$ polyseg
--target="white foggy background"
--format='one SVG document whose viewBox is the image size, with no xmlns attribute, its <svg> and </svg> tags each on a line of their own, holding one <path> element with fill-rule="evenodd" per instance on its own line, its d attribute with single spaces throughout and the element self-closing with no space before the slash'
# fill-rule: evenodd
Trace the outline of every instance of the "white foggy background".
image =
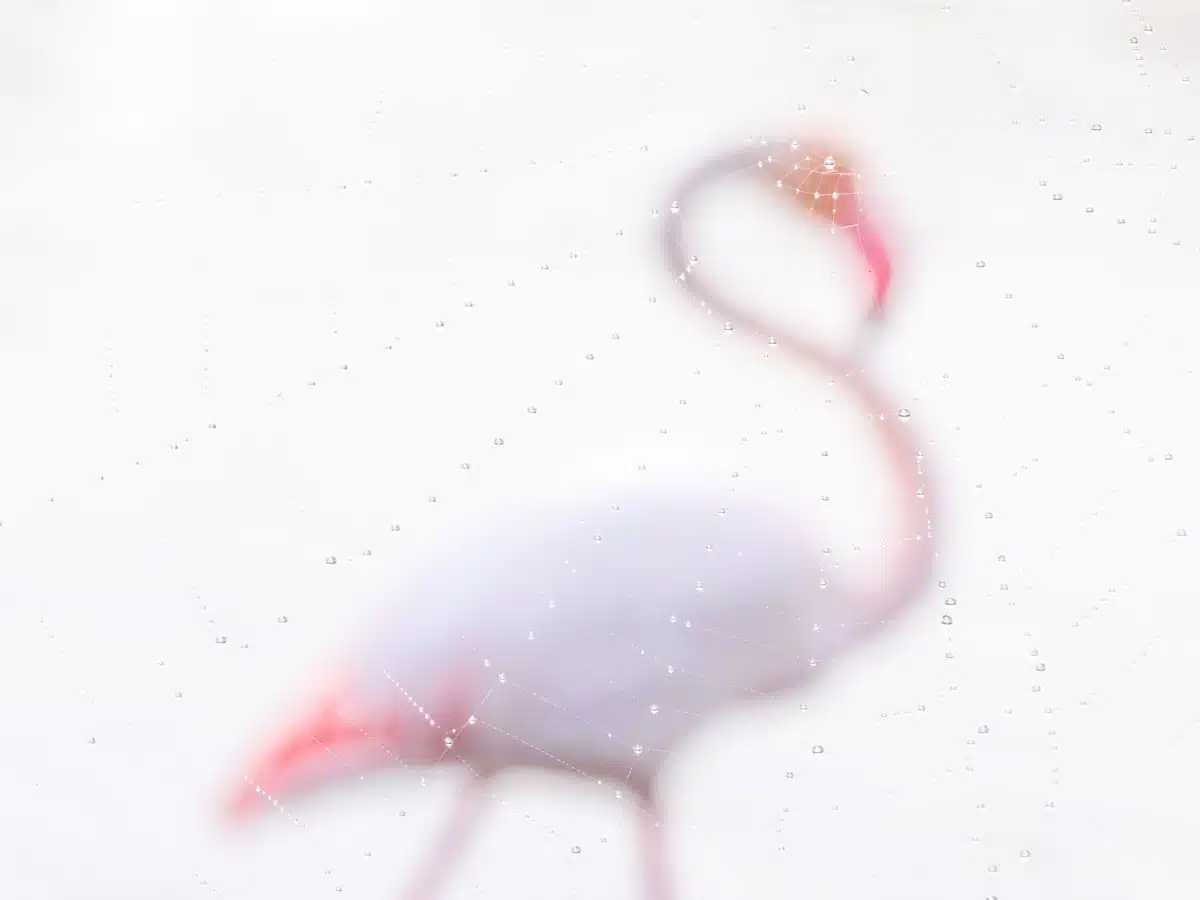
<svg viewBox="0 0 1200 900">
<path fill-rule="evenodd" d="M 694 314 L 657 257 L 655 218 L 687 165 L 753 136 L 842 135 L 901 240 L 892 323 L 869 366 L 927 441 L 928 464 L 943 495 L 941 580 L 893 631 L 845 659 L 820 688 L 718 720 L 674 759 L 665 788 L 681 900 L 756 896 L 1119 900 L 1197 894 L 1196 540 L 1200 540 L 1196 338 L 1200 178 L 1200 15 L 1186 3 L 1143 0 L 560 3 L 138 3 L 21 2 L 0 11 L 0 894 L 28 899 L 395 898 L 446 816 L 457 777 L 384 773 L 295 806 L 235 833 L 215 826 L 215 803 L 429 536 L 501 495 L 570 491 L 573 480 L 691 461 L 793 489 L 821 539 L 838 548 L 887 535 L 887 499 L 872 445 L 820 378 L 792 373 Z M 639 897 L 632 814 L 596 786 L 510 777 L 446 897 Z M 696 230 L 697 253 L 740 297 L 845 343 L 863 284 L 841 246 L 733 185 Z"/>
</svg>

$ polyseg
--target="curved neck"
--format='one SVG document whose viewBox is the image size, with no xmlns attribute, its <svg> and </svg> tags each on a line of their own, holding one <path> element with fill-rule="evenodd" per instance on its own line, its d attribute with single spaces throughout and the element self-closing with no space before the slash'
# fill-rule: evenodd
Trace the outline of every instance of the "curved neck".
<svg viewBox="0 0 1200 900">
<path fill-rule="evenodd" d="M 715 315 L 736 329 L 770 340 L 772 350 L 839 382 L 869 416 L 885 458 L 894 492 L 895 520 L 890 539 L 885 540 L 882 583 L 876 588 L 848 590 L 855 608 L 870 619 L 860 624 L 870 627 L 888 620 L 922 588 L 931 575 L 936 552 L 931 527 L 934 503 L 921 462 L 923 457 L 912 431 L 897 409 L 851 360 L 798 336 L 776 333 L 773 325 L 753 312 L 742 310 L 727 302 L 694 272 L 683 247 L 681 211 L 694 191 L 710 179 L 750 168 L 763 168 L 760 149 L 717 158 L 702 166 L 683 184 L 667 218 L 663 234 L 668 264 L 683 286 L 709 314 Z M 870 248 L 860 246 L 876 276 L 876 292 L 867 328 L 878 322 L 891 267 L 874 230 L 864 229 Z M 861 205 L 856 197 L 852 207 L 857 220 L 849 223 L 846 205 L 832 212 L 808 201 L 816 192 L 801 196 L 808 211 L 837 224 L 862 224 Z M 772 160 L 765 168 L 773 174 L 789 170 Z"/>
</svg>

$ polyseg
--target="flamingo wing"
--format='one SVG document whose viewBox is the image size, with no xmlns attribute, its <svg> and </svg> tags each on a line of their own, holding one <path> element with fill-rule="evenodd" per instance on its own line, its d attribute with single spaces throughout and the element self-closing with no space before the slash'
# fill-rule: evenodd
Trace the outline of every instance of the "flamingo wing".
<svg viewBox="0 0 1200 900">
<path fill-rule="evenodd" d="M 405 589 L 430 609 L 428 617 L 399 631 L 385 627 L 365 668 L 415 700 L 430 698 L 447 668 L 458 667 L 469 683 L 475 731 L 470 744 L 497 764 L 559 765 L 584 771 L 592 762 L 645 764 L 675 745 L 703 717 L 727 705 L 801 681 L 815 662 L 828 658 L 844 640 L 851 614 L 822 583 L 818 553 L 805 544 L 783 502 L 742 492 L 713 504 L 688 489 L 666 487 L 638 494 L 617 505 L 599 500 L 568 513 L 555 504 L 518 522 L 497 523 L 454 547 L 452 572 L 442 562 L 428 567 Z"/>
</svg>

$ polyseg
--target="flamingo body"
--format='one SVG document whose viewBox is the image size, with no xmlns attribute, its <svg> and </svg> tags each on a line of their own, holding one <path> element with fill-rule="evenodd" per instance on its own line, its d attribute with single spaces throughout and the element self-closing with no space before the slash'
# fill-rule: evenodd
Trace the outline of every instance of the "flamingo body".
<svg viewBox="0 0 1200 900">
<path fill-rule="evenodd" d="M 381 703 L 405 702 L 422 707 L 444 731 L 465 725 L 452 717 L 467 710 L 476 720 L 453 739 L 457 758 L 486 770 L 513 765 L 533 765 L 604 777 L 618 773 L 646 785 L 669 752 L 698 723 L 721 708 L 801 681 L 850 637 L 857 611 L 848 609 L 832 589 L 822 587 L 819 554 L 806 551 L 786 502 L 746 492 L 703 492 L 684 483 L 593 498 L 589 503 L 561 503 L 483 528 L 451 545 L 416 572 L 402 592 L 413 601 L 411 617 L 380 626 L 356 664 L 359 694 Z"/>
</svg>

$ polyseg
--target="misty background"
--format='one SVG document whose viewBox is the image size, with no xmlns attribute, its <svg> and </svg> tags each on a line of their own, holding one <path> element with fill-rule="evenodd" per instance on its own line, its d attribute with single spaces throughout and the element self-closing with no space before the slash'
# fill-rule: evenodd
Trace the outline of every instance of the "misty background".
<svg viewBox="0 0 1200 900">
<path fill-rule="evenodd" d="M 1195 582 L 1200 500 L 1196 357 L 1200 174 L 1200 14 L 1164 0 L 558 3 L 96 2 L 8 3 L 0 13 L 0 813 L 0 890 L 23 898 L 392 898 L 447 814 L 454 778 L 386 773 L 231 834 L 217 827 L 214 808 L 252 746 L 299 699 L 425 541 L 496 499 L 557 490 L 633 466 L 712 465 L 792 486 L 830 546 L 849 547 L 875 533 L 887 495 L 861 424 L 814 379 L 776 369 L 691 310 L 657 255 L 657 221 L 675 181 L 704 155 L 757 138 L 839 134 L 901 240 L 892 321 L 868 366 L 927 441 L 929 465 L 945 498 L 938 586 L 887 635 L 843 660 L 827 683 L 782 703 L 723 716 L 678 755 L 665 783 L 681 899 L 775 896 L 1128 900 L 1195 888 L 1198 726 Z M 507 780 L 447 897 L 633 897 L 638 888 L 630 813 L 601 788 L 515 776 Z M 739 297 L 836 343 L 850 340 L 860 287 L 851 258 L 743 187 L 727 186 L 697 227 L 697 252 Z"/>
</svg>

